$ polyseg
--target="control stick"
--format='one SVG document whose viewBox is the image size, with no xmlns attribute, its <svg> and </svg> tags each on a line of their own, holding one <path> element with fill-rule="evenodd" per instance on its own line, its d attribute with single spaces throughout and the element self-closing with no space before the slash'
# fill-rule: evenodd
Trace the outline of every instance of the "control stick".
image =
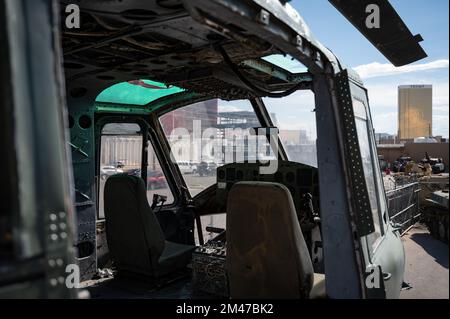
<svg viewBox="0 0 450 319">
<path fill-rule="evenodd" d="M 156 209 L 156 207 L 160 204 L 161 204 L 161 208 L 167 200 L 168 199 L 167 196 L 160 195 L 156 194 L 154 194 L 153 198 L 152 207 L 151 205 L 152 210 Z"/>
</svg>

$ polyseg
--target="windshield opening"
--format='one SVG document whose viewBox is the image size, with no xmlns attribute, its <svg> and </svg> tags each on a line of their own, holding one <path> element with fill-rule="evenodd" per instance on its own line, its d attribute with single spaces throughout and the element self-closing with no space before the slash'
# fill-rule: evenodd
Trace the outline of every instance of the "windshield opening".
<svg viewBox="0 0 450 319">
<path fill-rule="evenodd" d="M 193 197 L 216 183 L 216 174 L 217 168 L 226 164 L 262 161 L 267 161 L 276 157 L 268 142 L 265 134 L 257 135 L 262 126 L 249 100 L 226 101 L 217 99 L 193 104 L 163 115 L 160 119 L 161 124 L 171 147 L 171 158 L 178 166 Z"/>
<path fill-rule="evenodd" d="M 273 123 L 279 130 L 279 136 L 284 149 L 286 151 L 289 160 L 295 162 L 315 167 L 317 167 L 317 150 L 316 146 L 317 134 L 316 124 L 315 103 L 314 94 L 310 91 L 298 91 L 284 98 L 264 98 L 263 101 L 271 118 Z"/>
</svg>

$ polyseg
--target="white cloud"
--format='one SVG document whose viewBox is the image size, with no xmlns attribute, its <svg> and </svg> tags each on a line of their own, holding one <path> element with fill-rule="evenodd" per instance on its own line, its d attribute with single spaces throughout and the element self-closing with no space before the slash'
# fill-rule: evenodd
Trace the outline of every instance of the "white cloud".
<svg viewBox="0 0 450 319">
<path fill-rule="evenodd" d="M 315 108 L 314 95 L 311 91 L 298 91 L 290 95 L 281 99 L 269 98 L 265 98 L 264 101 L 269 113 L 276 115 L 278 126 L 281 130 L 305 130 L 312 140 L 316 138 L 316 125 L 314 109 Z"/>
<path fill-rule="evenodd" d="M 397 121 L 398 117 L 397 112 L 381 113 L 377 114 L 373 114 L 373 111 L 372 113 L 373 125 L 376 132 L 379 133 L 385 133 L 396 134 L 397 130 Z"/>
<path fill-rule="evenodd" d="M 390 64 L 373 63 L 360 66 L 356 68 L 364 78 L 368 79 L 364 86 L 368 89 L 371 109 L 375 130 L 380 133 L 386 133 L 397 134 L 398 85 L 421 84 L 433 84 L 433 134 L 438 135 L 449 136 L 449 126 L 448 122 L 449 110 L 449 76 L 441 73 L 437 74 L 436 69 L 449 68 L 449 59 L 446 60 L 437 60 L 433 62 L 412 65 L 397 68 Z M 314 95 L 308 91 L 299 91 L 282 99 L 264 99 L 270 113 L 276 114 L 280 129 L 291 130 L 303 129 L 315 135 L 315 114 L 311 112 L 314 108 Z M 423 72 L 431 69 L 432 72 Z M 382 78 L 382 76 L 391 76 Z"/>
<path fill-rule="evenodd" d="M 449 114 L 449 106 L 448 104 L 446 105 L 441 105 L 435 106 L 433 107 L 433 111 L 435 115 L 446 115 L 448 118 Z"/>
<path fill-rule="evenodd" d="M 433 115 L 433 134 L 436 135 L 440 135 L 445 137 L 449 137 L 449 118 L 448 114 L 446 115 Z"/>
<path fill-rule="evenodd" d="M 433 107 L 442 110 L 448 109 L 449 103 L 449 84 L 448 79 L 437 81 L 421 79 L 411 79 L 409 80 L 401 80 L 394 82 L 369 82 L 365 84 L 366 88 L 368 89 L 370 102 L 371 106 L 374 110 L 382 108 L 386 108 L 397 109 L 398 105 L 398 85 L 419 84 L 431 84 L 433 87 Z"/>
<path fill-rule="evenodd" d="M 389 63 L 383 64 L 378 62 L 374 62 L 367 64 L 358 66 L 353 68 L 364 79 L 376 77 L 380 77 L 394 75 L 409 73 L 420 71 L 432 70 L 445 68 L 449 67 L 449 59 L 442 59 L 427 63 L 408 65 L 400 67 L 396 67 Z"/>
<path fill-rule="evenodd" d="M 221 112 L 238 112 L 242 111 L 247 110 L 236 106 L 223 104 L 219 104 L 219 108 L 218 111 Z"/>
</svg>

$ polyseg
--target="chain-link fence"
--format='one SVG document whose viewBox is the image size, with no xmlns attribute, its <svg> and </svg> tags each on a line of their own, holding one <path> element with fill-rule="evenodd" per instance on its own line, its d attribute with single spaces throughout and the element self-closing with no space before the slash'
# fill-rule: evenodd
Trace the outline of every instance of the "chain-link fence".
<svg viewBox="0 0 450 319">
<path fill-rule="evenodd" d="M 420 186 L 418 182 L 412 182 L 401 185 L 397 184 L 395 188 L 386 192 L 388 203 L 389 214 L 391 222 L 397 227 L 398 227 L 402 235 L 418 221 L 420 217 L 419 200 Z"/>
</svg>

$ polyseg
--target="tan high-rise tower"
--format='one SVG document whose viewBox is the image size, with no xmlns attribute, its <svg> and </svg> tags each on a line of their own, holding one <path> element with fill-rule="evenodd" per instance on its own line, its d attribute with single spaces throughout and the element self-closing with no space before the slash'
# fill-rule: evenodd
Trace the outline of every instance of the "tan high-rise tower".
<svg viewBox="0 0 450 319">
<path fill-rule="evenodd" d="M 419 137 L 427 137 L 432 136 L 432 85 L 404 85 L 398 87 L 398 139 L 413 139 Z"/>
</svg>

